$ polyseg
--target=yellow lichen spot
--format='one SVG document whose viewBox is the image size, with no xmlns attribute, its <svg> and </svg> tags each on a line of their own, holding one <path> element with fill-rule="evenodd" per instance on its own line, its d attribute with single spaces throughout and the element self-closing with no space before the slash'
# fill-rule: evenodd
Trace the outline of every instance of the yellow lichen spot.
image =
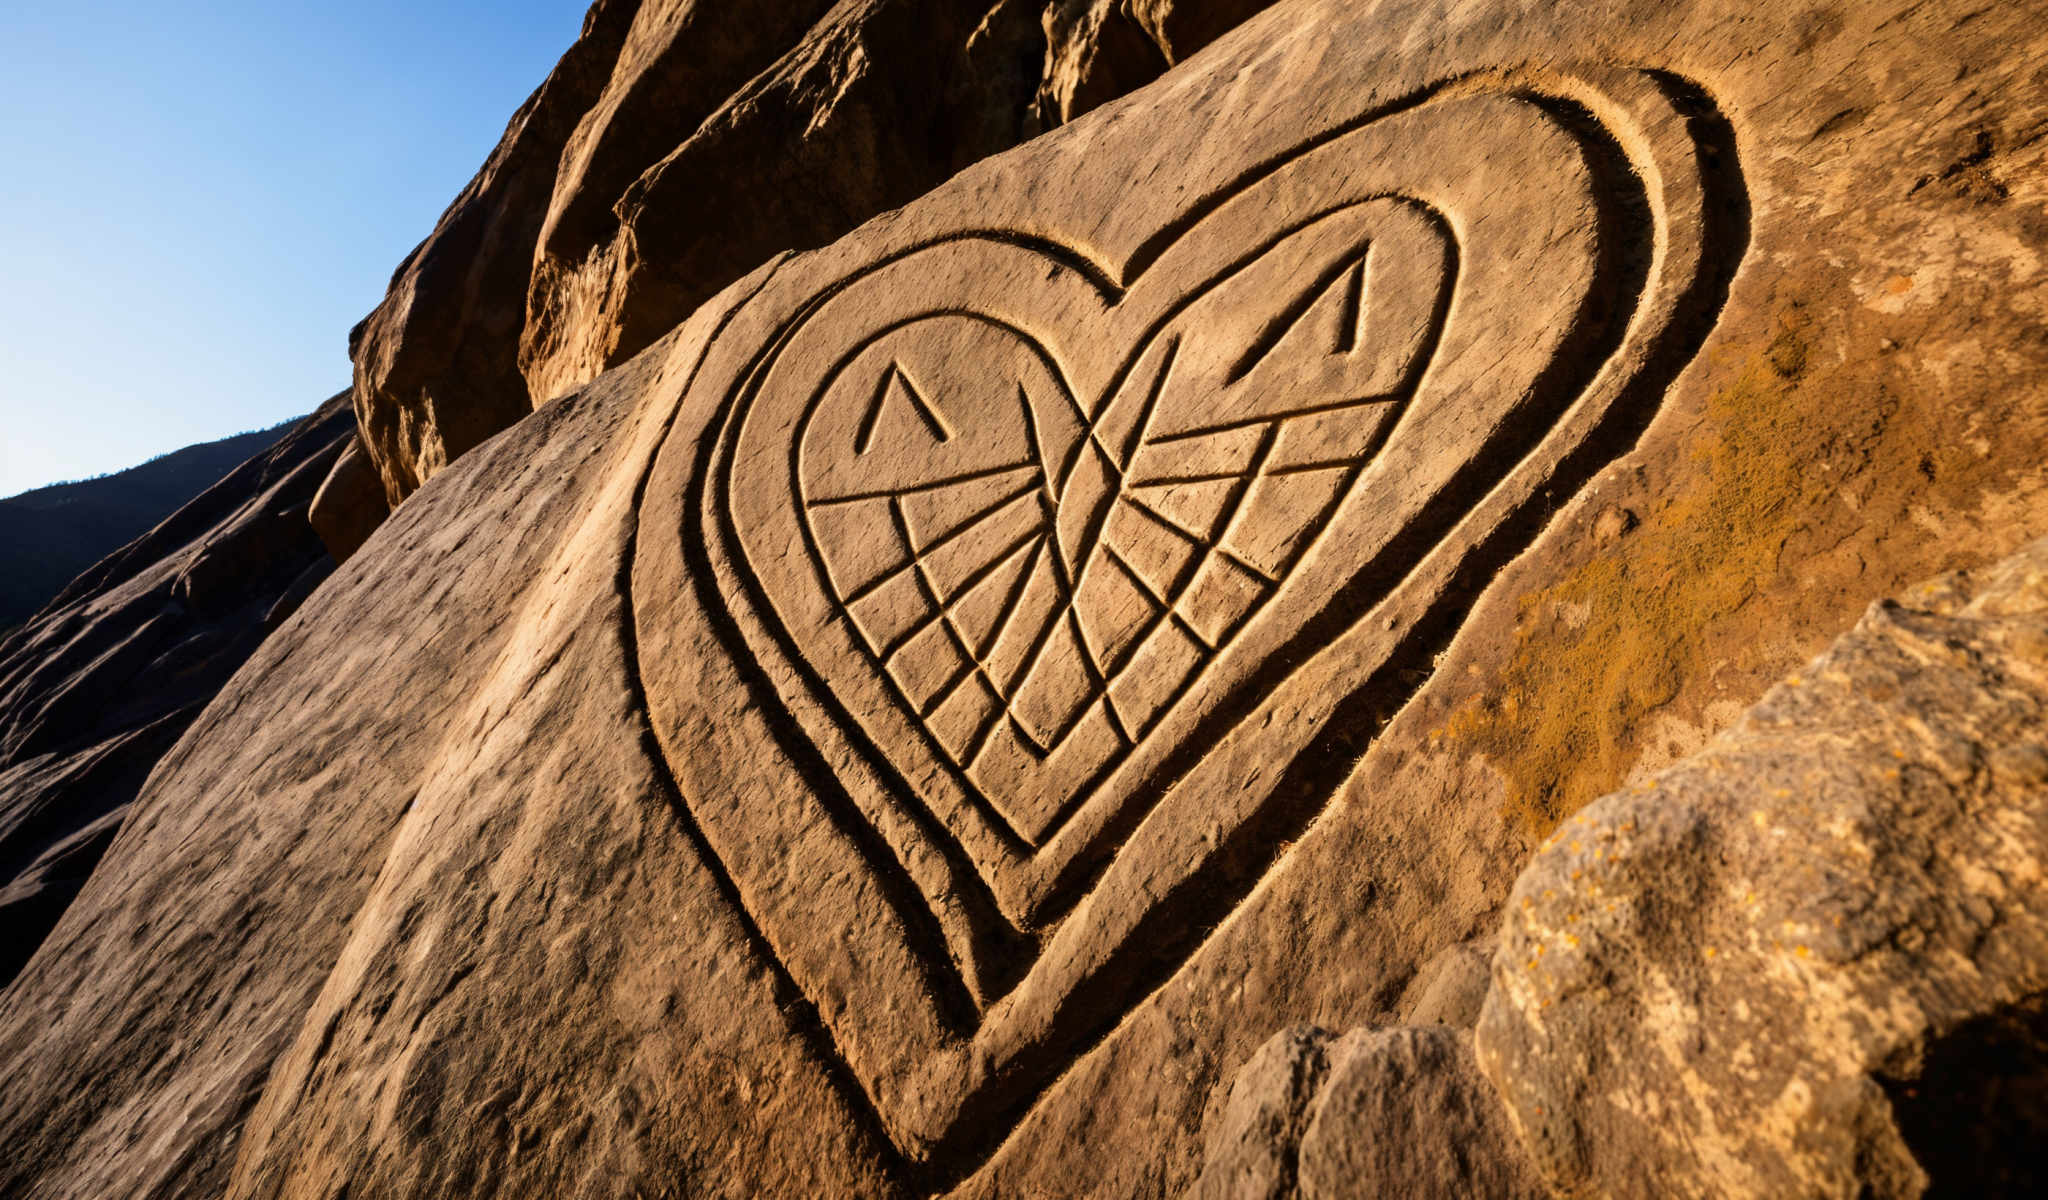
<svg viewBox="0 0 2048 1200">
<path fill-rule="evenodd" d="M 1803 686 L 1803 680 L 1801 676 L 1795 675 L 1786 678 L 1785 683 L 1787 687 L 1796 688 Z"/>
<path fill-rule="evenodd" d="M 1717 949 L 1712 946 L 1706 946 L 1703 952 L 1705 958 L 1712 959 L 1717 956 Z"/>
<path fill-rule="evenodd" d="M 1806 958 L 1810 956 L 1810 949 L 1805 945 L 1798 945 L 1795 950 L 1795 954 L 1801 958 Z"/>
<path fill-rule="evenodd" d="M 1580 941 L 1577 935 L 1567 934 L 1565 938 L 1568 945 L 1573 948 L 1578 948 Z"/>
</svg>

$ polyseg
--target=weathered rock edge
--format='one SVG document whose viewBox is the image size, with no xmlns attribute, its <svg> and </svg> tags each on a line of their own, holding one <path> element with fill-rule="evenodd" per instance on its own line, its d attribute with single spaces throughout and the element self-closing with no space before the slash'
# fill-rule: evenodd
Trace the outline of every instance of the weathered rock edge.
<svg viewBox="0 0 2048 1200">
<path fill-rule="evenodd" d="M 1520 876 L 1510 900 L 1478 1033 L 1479 1058 L 1550 1185 L 1566 1195 L 1916 1197 L 1934 1179 L 2018 1194 L 2039 1181 L 2040 1089 L 2048 960 L 2048 540 L 1988 569 L 1949 574 L 1872 607 L 1850 633 L 1767 695 L 1709 749 L 1643 784 L 1596 801 L 1557 832 Z"/>
</svg>

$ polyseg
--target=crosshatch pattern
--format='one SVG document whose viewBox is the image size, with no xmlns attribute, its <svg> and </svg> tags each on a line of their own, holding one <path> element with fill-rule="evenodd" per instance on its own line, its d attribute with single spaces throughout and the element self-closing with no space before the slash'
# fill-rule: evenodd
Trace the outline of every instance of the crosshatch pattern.
<svg viewBox="0 0 2048 1200">
<path fill-rule="evenodd" d="M 1406 398 L 1406 389 L 1219 417 L 1195 428 L 1162 430 L 1157 418 L 1181 348 L 1176 335 L 1149 356 L 1149 381 L 1125 392 L 1140 407 L 1134 419 L 1107 400 L 1090 413 L 1058 377 L 1013 384 L 1022 457 L 883 487 L 808 491 L 803 507 L 831 587 L 857 637 L 944 756 L 1030 841 L 1043 836 L 1061 809 L 1145 735 L 1280 587 L 1376 452 Z M 960 435 L 961 407 L 949 402 L 948 390 L 993 386 L 988 378 L 948 378 L 917 363 L 914 325 L 903 349 L 879 370 L 852 431 L 852 459 L 877 452 L 881 431 L 939 446 Z M 1362 247 L 1333 278 L 1311 291 L 1278 336 L 1251 348 L 1231 371 L 1231 383 L 1253 375 L 1269 355 L 1358 355 L 1367 250 Z M 1039 791 L 1031 810 L 1008 801 L 1020 778 Z"/>
</svg>

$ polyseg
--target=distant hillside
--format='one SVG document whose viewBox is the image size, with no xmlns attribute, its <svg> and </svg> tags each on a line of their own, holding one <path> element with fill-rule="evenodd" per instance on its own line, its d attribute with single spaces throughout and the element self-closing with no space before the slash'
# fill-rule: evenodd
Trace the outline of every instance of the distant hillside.
<svg viewBox="0 0 2048 1200">
<path fill-rule="evenodd" d="M 142 535 L 243 462 L 274 445 L 295 422 L 288 421 L 275 426 L 183 448 L 122 471 L 92 479 L 55 484 L 0 500 L 0 632 L 20 623 L 47 603 L 67 582 L 110 553 Z"/>
</svg>

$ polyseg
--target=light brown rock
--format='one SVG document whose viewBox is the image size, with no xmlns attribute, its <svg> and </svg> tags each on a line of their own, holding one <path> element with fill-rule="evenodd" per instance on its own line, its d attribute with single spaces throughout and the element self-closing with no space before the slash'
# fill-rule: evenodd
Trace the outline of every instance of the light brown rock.
<svg viewBox="0 0 2048 1200">
<path fill-rule="evenodd" d="M 1312 1027 L 1277 1034 L 1237 1073 L 1218 1128 L 1212 1130 L 1202 1173 L 1189 1195 L 1190 1200 L 1346 1200 L 1399 1196 L 1423 1200 L 1538 1200 L 1548 1196 L 1516 1140 L 1496 1096 L 1474 1061 L 1469 1032 L 1441 1027 L 1358 1029 L 1340 1036 Z"/>
<path fill-rule="evenodd" d="M 1918 1197 L 1933 1176 L 1948 1194 L 2033 1195 L 2044 1180 L 2038 1142 L 2048 1117 L 2027 1099 L 2041 1086 L 2042 1001 L 2048 990 L 2048 541 L 1990 569 L 1951 576 L 1871 609 L 1853 631 L 1775 690 L 1709 749 L 1647 783 L 1603 799 L 1566 823 L 1515 885 L 1481 1029 L 1483 1059 L 1552 1184 L 1572 1195 Z"/>
<path fill-rule="evenodd" d="M 1143 89 L 980 166 L 825 249 L 771 262 L 637 359 L 436 476 L 275 635 L 160 768 L 101 871 L 0 1006 L 0 1189 L 94 1196 L 116 1186 L 228 1195 L 585 1193 L 1165 1195 L 1193 1184 L 1225 1081 L 1277 1029 L 1387 1022 L 1422 964 L 1490 929 L 1546 822 L 1697 745 L 1898 579 L 2008 554 L 2044 523 L 2039 204 L 2048 29 L 2034 4 L 1978 11 L 1901 1 L 1850 6 L 1291 4 L 1268 11 Z M 1172 562 L 1178 542 L 1135 503 L 1200 526 L 1207 482 L 1242 519 L 1202 532 L 1203 589 L 1167 580 L 1177 620 L 1117 581 Z M 1052 651 L 988 642 L 975 574 L 1017 547 L 1051 609 L 995 604 L 996 628 Z M 998 758 L 979 759 L 972 701 L 985 670 L 1003 706 Z M 1123 651 L 1187 636 L 1198 671 L 1130 670 Z M 1267 496 L 1341 477 L 1326 506 Z M 1088 666 L 1114 674 L 1112 718 Z"/>
</svg>

